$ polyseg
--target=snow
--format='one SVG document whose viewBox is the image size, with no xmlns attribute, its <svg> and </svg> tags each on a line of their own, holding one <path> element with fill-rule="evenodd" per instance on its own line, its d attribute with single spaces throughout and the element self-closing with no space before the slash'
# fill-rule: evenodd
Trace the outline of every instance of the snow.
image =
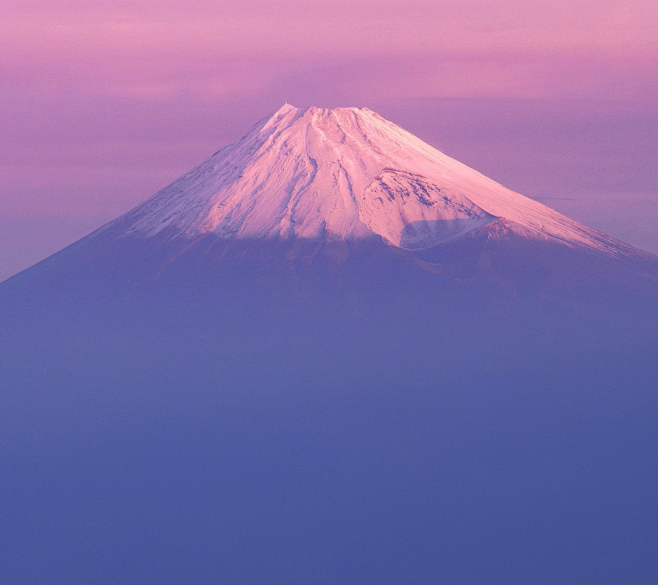
<svg viewBox="0 0 658 585">
<path fill-rule="evenodd" d="M 297 108 L 287 103 L 271 116 L 258 122 L 247 135 L 224 148 L 125 215 L 108 224 L 122 235 L 151 237 L 167 229 L 186 239 L 211 233 L 223 238 L 254 238 L 353 239 L 380 237 L 391 245 L 404 248 L 432 247 L 500 218 L 518 234 L 527 238 L 556 239 L 570 246 L 587 247 L 615 256 L 629 253 L 618 241 L 580 224 L 535 201 L 510 190 L 439 151 L 403 129 L 366 108 Z"/>
</svg>

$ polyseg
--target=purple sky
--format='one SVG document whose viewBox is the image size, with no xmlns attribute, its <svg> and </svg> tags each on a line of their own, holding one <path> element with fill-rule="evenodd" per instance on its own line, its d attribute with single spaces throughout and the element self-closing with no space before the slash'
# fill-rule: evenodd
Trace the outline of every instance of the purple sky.
<svg viewBox="0 0 658 585">
<path fill-rule="evenodd" d="M 455 157 L 515 189 L 606 232 L 658 253 L 658 16 L 657 0 L 238 0 L 29 0 L 3 0 L 0 34 L 0 281 L 71 242 L 141 201 L 226 143 L 242 135 L 252 124 L 287 101 L 295 105 L 368 106 Z"/>
</svg>

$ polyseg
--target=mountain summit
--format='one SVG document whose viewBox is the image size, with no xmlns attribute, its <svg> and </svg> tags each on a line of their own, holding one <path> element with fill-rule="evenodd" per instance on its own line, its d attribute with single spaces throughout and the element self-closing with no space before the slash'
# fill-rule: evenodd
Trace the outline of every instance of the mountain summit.
<svg viewBox="0 0 658 585">
<path fill-rule="evenodd" d="M 529 238 L 548 240 L 604 252 L 610 255 L 629 254 L 629 248 L 499 184 L 451 158 L 367 108 L 297 108 L 287 104 L 273 114 L 257 123 L 247 135 L 227 146 L 122 217 L 104 228 L 124 236 L 152 237 L 162 232 L 189 239 L 209 233 L 223 239 L 262 239 L 353 240 L 379 237 L 390 245 L 405 249 L 423 249 L 437 246 L 478 228 L 488 231 L 504 228 Z"/>
</svg>

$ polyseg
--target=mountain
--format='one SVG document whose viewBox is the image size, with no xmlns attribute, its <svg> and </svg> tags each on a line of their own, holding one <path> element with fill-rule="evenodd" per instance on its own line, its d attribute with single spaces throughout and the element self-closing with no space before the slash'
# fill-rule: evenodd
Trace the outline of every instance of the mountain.
<svg viewBox="0 0 658 585">
<path fill-rule="evenodd" d="M 407 249 L 423 249 L 436 246 L 483 225 L 501 223 L 532 238 L 561 240 L 566 243 L 603 251 L 611 255 L 631 253 L 629 248 L 575 222 L 538 203 L 513 192 L 443 154 L 368 109 L 346 108 L 329 109 L 311 108 L 298 109 L 286 104 L 271 117 L 260 122 L 243 138 L 216 153 L 212 157 L 100 232 L 114 231 L 117 235 L 150 237 L 169 229 L 175 235 L 190 238 L 209 233 L 225 239 L 298 238 L 313 240 L 357 240 L 377 237 L 390 245 Z"/>
<path fill-rule="evenodd" d="M 655 582 L 658 475 L 654 460 L 658 331 L 658 259 L 566 217 L 499 184 L 447 156 L 367 108 L 296 108 L 288 104 L 140 205 L 48 259 L 0 284 L 0 450 L 7 480 L 0 490 L 6 508 L 0 533 L 6 557 L 0 567 L 2 582 L 279 583 L 380 583 Z"/>
</svg>

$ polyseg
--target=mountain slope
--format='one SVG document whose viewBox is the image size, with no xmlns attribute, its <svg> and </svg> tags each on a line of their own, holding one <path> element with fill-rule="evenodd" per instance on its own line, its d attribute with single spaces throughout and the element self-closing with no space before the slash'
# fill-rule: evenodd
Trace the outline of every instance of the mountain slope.
<svg viewBox="0 0 658 585">
<path fill-rule="evenodd" d="M 614 256 L 634 253 L 630 248 L 512 191 L 447 156 L 368 109 L 348 108 L 296 108 L 287 104 L 270 117 L 261 121 L 244 137 L 226 147 L 127 214 L 103 228 L 118 234 L 151 237 L 169 228 L 174 235 L 190 238 L 209 233 L 222 238 L 248 238 L 361 239 L 379 236 L 392 245 L 412 249 L 433 247 L 498 218 L 518 227 L 527 237 L 553 240 L 598 251 Z"/>
</svg>

